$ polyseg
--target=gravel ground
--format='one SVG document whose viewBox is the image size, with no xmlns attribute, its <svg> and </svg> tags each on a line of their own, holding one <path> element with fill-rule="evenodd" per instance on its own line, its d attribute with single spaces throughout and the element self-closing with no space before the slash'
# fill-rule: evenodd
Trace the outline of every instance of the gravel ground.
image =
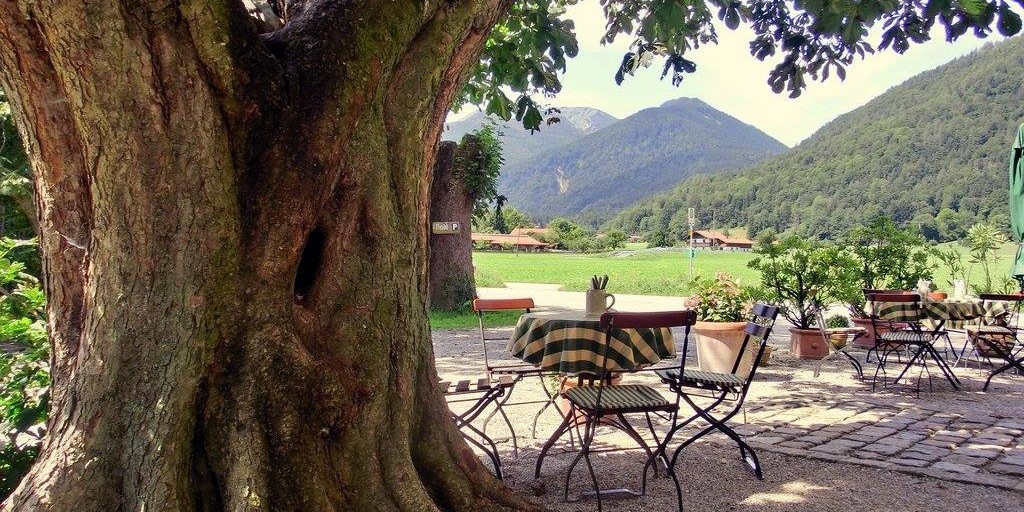
<svg viewBox="0 0 1024 512">
<path fill-rule="evenodd" d="M 766 479 L 759 482 L 739 459 L 735 444 L 725 444 L 725 437 L 714 433 L 683 451 L 677 469 L 684 492 L 684 505 L 689 511 L 796 510 L 819 511 L 867 509 L 884 510 L 985 510 L 1024 511 L 1024 483 L 1015 491 L 919 475 L 772 452 L 770 445 L 757 448 Z M 824 363 L 820 378 L 813 378 L 814 363 L 789 357 L 786 338 L 778 335 L 771 340 L 776 349 L 771 366 L 763 367 L 747 401 L 750 426 L 757 425 L 765 403 L 782 404 L 800 403 L 812 414 L 826 402 L 870 403 L 889 410 L 942 410 L 954 415 L 992 415 L 1024 421 L 1024 378 L 1017 376 L 999 378 L 988 393 L 979 392 L 986 373 L 978 369 L 956 368 L 967 390 L 956 392 L 937 376 L 929 393 L 926 377 L 919 398 L 909 384 L 870 393 L 870 384 L 853 379 L 850 365 L 838 359 Z M 519 447 L 518 459 L 514 455 L 508 429 L 496 419 L 487 428 L 499 446 L 508 485 L 554 510 L 596 510 L 596 502 L 590 497 L 574 503 L 562 502 L 566 468 L 572 458 L 562 444 L 556 445 L 545 459 L 541 479 L 532 478 L 540 446 L 561 420 L 551 409 L 541 415 L 537 428 L 538 440 L 530 435 L 530 424 L 539 404 L 528 404 L 509 408 Z M 482 360 L 477 331 L 434 331 L 438 372 L 446 381 L 478 376 Z M 644 453 L 634 449 L 597 455 L 593 458 L 602 488 L 639 488 Z M 671 481 L 663 476 L 650 479 L 647 497 L 610 499 L 605 501 L 612 510 L 675 510 L 675 494 Z M 544 398 L 538 381 L 524 381 L 516 387 L 514 401 L 526 401 Z M 627 436 L 609 428 L 599 430 L 598 440 L 609 447 L 633 447 Z M 590 488 L 590 478 L 582 461 L 573 472 L 570 498 Z M 491 359 L 506 359 L 504 341 L 488 343 Z M 633 383 L 654 382 L 642 373 L 628 376 Z M 1024 444 L 1003 449 L 1014 454 L 1024 455 Z M 743 413 L 734 418 L 734 426 L 743 423 Z"/>
</svg>

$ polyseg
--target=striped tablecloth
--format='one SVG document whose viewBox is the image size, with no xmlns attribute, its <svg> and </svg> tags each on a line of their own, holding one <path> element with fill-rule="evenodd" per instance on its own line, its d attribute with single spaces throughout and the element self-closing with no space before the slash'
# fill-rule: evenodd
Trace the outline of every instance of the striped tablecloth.
<svg viewBox="0 0 1024 512">
<path fill-rule="evenodd" d="M 1010 306 L 1007 302 L 997 301 L 989 301 L 983 302 L 976 299 L 945 300 L 939 301 L 928 299 L 922 299 L 917 308 L 913 303 L 891 302 L 882 302 L 868 303 L 867 308 L 869 313 L 877 312 L 879 319 L 887 321 L 904 322 L 919 322 L 924 321 L 934 325 L 943 321 L 945 327 L 960 328 L 968 324 L 978 324 L 980 320 L 987 324 L 998 323 L 1003 323 L 1005 318 L 1010 312 Z"/>
<path fill-rule="evenodd" d="M 587 317 L 581 312 L 526 313 L 520 317 L 508 346 L 508 352 L 515 357 L 549 371 L 556 371 L 563 374 L 594 373 L 600 370 L 602 360 L 600 351 L 606 335 L 600 326 L 599 318 Z M 609 354 L 608 367 L 612 370 L 636 370 L 677 355 L 671 329 L 657 329 L 613 329 Z"/>
</svg>

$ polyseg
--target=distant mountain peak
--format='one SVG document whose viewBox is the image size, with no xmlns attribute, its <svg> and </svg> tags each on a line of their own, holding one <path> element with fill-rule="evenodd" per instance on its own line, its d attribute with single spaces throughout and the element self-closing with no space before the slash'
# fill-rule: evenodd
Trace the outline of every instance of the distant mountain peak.
<svg viewBox="0 0 1024 512">
<path fill-rule="evenodd" d="M 681 107 L 692 108 L 713 108 L 705 102 L 697 98 L 689 97 L 681 97 L 675 99 L 669 100 L 663 103 L 660 107 L 675 108 Z"/>
<path fill-rule="evenodd" d="M 532 151 L 528 158 L 506 162 L 499 181 L 499 191 L 508 197 L 510 203 L 541 222 L 556 216 L 574 216 L 588 224 L 596 225 L 610 218 L 623 208 L 648 196 L 671 189 L 684 177 L 741 168 L 787 149 L 784 145 L 757 129 L 694 98 L 679 98 L 659 107 L 646 108 L 632 115 L 556 148 Z M 578 123 L 581 111 L 566 109 L 562 112 L 563 122 Z"/>
<path fill-rule="evenodd" d="M 551 114 L 559 118 L 559 122 L 548 124 L 543 122 L 539 130 L 531 133 L 523 127 L 521 122 L 515 120 L 503 121 L 478 111 L 461 120 L 446 123 L 446 130 L 442 135 L 443 140 L 461 141 L 462 136 L 479 128 L 486 124 L 496 124 L 501 133 L 500 138 L 503 145 L 503 154 L 506 164 L 510 165 L 514 162 L 556 149 L 589 134 L 596 132 L 618 121 L 618 119 L 598 109 L 589 107 L 559 107 L 560 113 Z"/>
<path fill-rule="evenodd" d="M 855 109 L 834 119 L 793 149 L 742 170 L 684 179 L 673 191 L 648 198 L 621 212 L 609 225 L 633 234 L 673 228 L 677 236 L 685 235 L 679 226 L 686 226 L 687 208 L 695 208 L 699 215 L 712 215 L 721 226 L 745 226 L 752 235 L 766 229 L 834 240 L 877 215 L 887 216 L 902 226 L 915 226 L 928 240 L 945 241 L 962 238 L 967 227 L 977 222 L 987 222 L 1005 229 L 1009 224 L 1006 202 L 1006 161 L 1014 133 L 1024 117 L 1020 71 L 1024 56 L 1024 38 L 1016 37 L 995 43 L 912 78 Z"/>
</svg>

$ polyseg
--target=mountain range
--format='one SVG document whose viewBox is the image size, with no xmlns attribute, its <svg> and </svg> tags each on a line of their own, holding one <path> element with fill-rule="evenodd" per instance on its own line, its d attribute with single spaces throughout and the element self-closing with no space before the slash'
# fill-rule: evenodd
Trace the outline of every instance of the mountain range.
<svg viewBox="0 0 1024 512">
<path fill-rule="evenodd" d="M 478 111 L 461 120 L 448 123 L 443 136 L 444 140 L 459 141 L 465 134 L 478 129 L 486 124 L 490 124 L 496 127 L 502 142 L 502 155 L 506 166 L 512 166 L 537 154 L 544 153 L 565 145 L 616 122 L 618 119 L 598 109 L 585 107 L 563 107 L 551 117 L 557 117 L 558 122 L 543 125 L 543 129 L 532 133 L 515 120 L 505 121 L 488 116 Z"/>
<path fill-rule="evenodd" d="M 645 109 L 621 120 L 593 108 L 564 108 L 559 116 L 562 121 L 532 134 L 509 123 L 501 125 L 505 161 L 499 182 L 499 192 L 506 196 L 511 204 L 542 223 L 556 216 L 569 216 L 593 226 L 600 225 L 624 208 L 654 194 L 668 190 L 685 177 L 745 167 L 787 149 L 783 144 L 757 129 L 719 111 L 697 99 L 681 98 L 656 107 Z M 444 138 L 453 140 L 481 125 L 487 119 L 480 115 L 450 124 Z"/>
<path fill-rule="evenodd" d="M 673 191 L 650 197 L 618 214 L 607 226 L 638 234 L 667 228 L 681 238 L 686 225 L 686 208 L 695 207 L 704 226 L 713 221 L 722 227 L 745 226 L 752 235 L 767 228 L 779 231 L 795 231 L 821 238 L 833 238 L 877 215 L 887 215 L 902 225 L 916 225 L 929 240 L 959 240 L 970 225 L 983 220 L 1008 229 L 1006 168 L 1015 130 L 1024 119 L 1024 38 L 1016 37 L 983 48 L 904 82 L 859 108 L 836 118 L 796 147 L 750 168 L 685 179 Z"/>
</svg>

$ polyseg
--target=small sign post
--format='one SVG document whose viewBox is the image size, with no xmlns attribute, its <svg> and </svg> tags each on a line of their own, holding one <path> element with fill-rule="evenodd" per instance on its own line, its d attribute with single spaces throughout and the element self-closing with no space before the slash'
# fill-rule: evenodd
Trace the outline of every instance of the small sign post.
<svg viewBox="0 0 1024 512">
<path fill-rule="evenodd" d="M 696 213 L 695 208 L 691 207 L 687 210 L 687 215 L 689 230 L 689 252 L 688 250 L 689 276 L 691 281 L 693 278 L 693 260 L 695 259 L 694 236 L 694 230 L 696 223 Z"/>
<path fill-rule="evenodd" d="M 436 235 L 456 234 L 460 232 L 460 222 L 446 221 L 444 222 L 432 222 L 432 233 Z"/>
</svg>

